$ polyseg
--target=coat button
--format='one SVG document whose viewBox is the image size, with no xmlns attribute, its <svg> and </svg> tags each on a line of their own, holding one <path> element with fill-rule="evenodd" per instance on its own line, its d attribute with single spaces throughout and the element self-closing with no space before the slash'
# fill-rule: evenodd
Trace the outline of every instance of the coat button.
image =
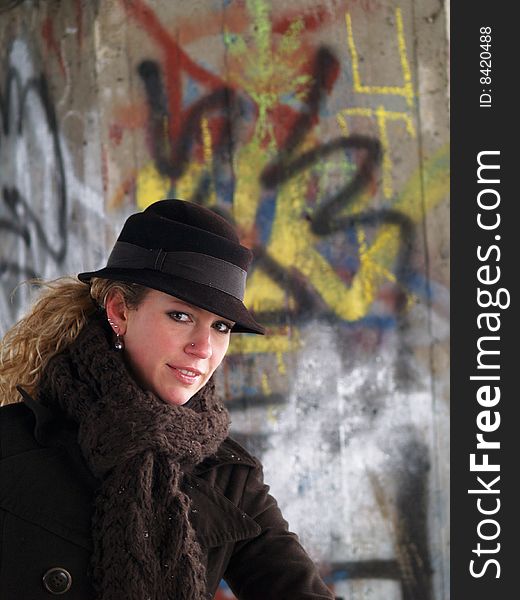
<svg viewBox="0 0 520 600">
<path fill-rule="evenodd" d="M 70 588 L 72 584 L 72 578 L 69 572 L 65 569 L 61 567 L 55 567 L 48 570 L 43 577 L 43 583 L 46 590 L 52 594 L 57 595 L 66 593 Z"/>
</svg>

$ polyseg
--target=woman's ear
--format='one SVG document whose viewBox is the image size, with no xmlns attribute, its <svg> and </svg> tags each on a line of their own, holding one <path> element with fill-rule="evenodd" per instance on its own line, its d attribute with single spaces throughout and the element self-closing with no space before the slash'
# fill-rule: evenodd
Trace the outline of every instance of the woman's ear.
<svg viewBox="0 0 520 600">
<path fill-rule="evenodd" d="M 123 336 L 126 332 L 128 320 L 128 308 L 120 290 L 116 289 L 112 289 L 107 295 L 105 302 L 105 309 L 109 323 L 116 334 Z"/>
</svg>

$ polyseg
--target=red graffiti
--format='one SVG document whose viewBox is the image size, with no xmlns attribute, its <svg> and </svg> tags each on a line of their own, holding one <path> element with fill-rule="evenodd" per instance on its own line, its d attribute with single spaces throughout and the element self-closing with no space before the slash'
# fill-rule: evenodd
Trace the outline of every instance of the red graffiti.
<svg viewBox="0 0 520 600">
<path fill-rule="evenodd" d="M 322 6 L 317 6 L 312 9 L 312 11 L 300 12 L 293 11 L 287 12 L 281 17 L 274 20 L 272 29 L 273 33 L 283 34 L 287 32 L 294 22 L 298 20 L 301 21 L 306 32 L 314 31 L 331 21 L 335 18 L 335 15 Z"/>
<path fill-rule="evenodd" d="M 162 73 L 168 111 L 167 134 L 170 142 L 179 139 L 183 125 L 190 116 L 190 107 L 183 110 L 183 75 L 187 75 L 205 88 L 208 94 L 225 87 L 233 92 L 240 90 L 241 95 L 248 95 L 248 90 L 239 76 L 226 81 L 194 62 L 173 37 L 192 40 L 205 34 L 218 33 L 219 29 L 215 27 L 215 19 L 211 20 L 211 26 L 207 32 L 204 23 L 195 29 L 192 22 L 177 32 L 169 32 L 151 8 L 142 0 L 119 0 L 128 16 L 135 20 L 161 48 L 163 56 Z M 333 13 L 320 6 L 299 14 L 289 10 L 273 20 L 273 33 L 284 34 L 297 19 L 302 20 L 305 31 L 313 31 L 336 17 Z M 281 102 L 270 108 L 269 120 L 272 124 L 276 142 L 283 145 L 287 133 L 299 116 L 298 111 Z M 297 54 L 309 57 L 294 75 L 311 74 L 314 51 L 303 42 Z M 242 6 L 236 6 L 225 26 L 236 25 L 239 31 L 245 29 L 247 24 Z M 222 129 L 222 122 L 214 115 L 208 124 L 214 140 L 218 140 Z M 339 72 L 330 72 L 325 87 L 329 93 Z M 231 75 L 239 73 L 241 69 L 240 63 L 236 64 L 231 57 L 229 67 Z M 118 140 L 120 131 L 116 128 L 113 132 L 113 139 Z M 275 51 L 278 36 L 274 35 L 272 44 Z M 293 92 L 299 94 L 306 90 L 294 89 Z"/>
<path fill-rule="evenodd" d="M 76 0 L 76 32 L 78 43 L 81 50 L 83 43 L 83 13 L 82 0 Z"/>
<path fill-rule="evenodd" d="M 195 80 L 206 86 L 211 90 L 225 86 L 221 79 L 195 63 L 181 48 L 161 23 L 154 12 L 141 0 L 121 0 L 124 8 L 128 15 L 140 23 L 163 51 L 165 84 L 168 100 L 169 117 L 168 126 L 170 139 L 176 139 L 179 135 L 185 115 L 182 109 L 182 73 L 186 72 Z"/>
<path fill-rule="evenodd" d="M 47 17 L 44 21 L 41 28 L 42 36 L 49 51 L 54 53 L 56 56 L 63 76 L 66 76 L 65 66 L 63 58 L 60 47 L 58 43 L 54 34 L 53 21 L 52 23 L 51 17 Z"/>
<path fill-rule="evenodd" d="M 159 172 L 174 182 L 182 176 L 191 160 L 204 161 L 205 151 L 204 145 L 209 138 L 214 156 L 224 156 L 233 137 L 233 129 L 239 121 L 241 143 L 247 144 L 252 136 L 262 134 L 260 141 L 267 148 L 274 140 L 277 147 L 287 149 L 319 122 L 319 96 L 330 93 L 339 75 L 339 62 L 334 59 L 327 62 L 326 68 L 316 70 L 317 50 L 305 34 L 324 26 L 339 15 L 318 6 L 296 13 L 290 10 L 272 16 L 270 52 L 274 60 L 284 61 L 274 77 L 258 78 L 252 65 L 255 52 L 263 52 L 255 46 L 253 35 L 249 54 L 227 55 L 226 80 L 195 62 L 181 46 L 179 40 L 197 40 L 204 36 L 222 33 L 215 25 L 215 19 L 203 19 L 197 31 L 194 21 L 184 18 L 170 29 L 144 0 L 118 0 L 128 17 L 144 30 L 161 51 L 160 62 L 144 58 L 136 68 L 143 82 L 147 105 L 117 106 L 109 131 L 111 144 L 120 145 L 125 130 L 146 126 L 146 140 Z M 234 36 L 255 24 L 246 19 L 247 14 L 243 5 L 239 4 L 226 14 L 226 28 Z M 283 43 L 284 36 L 296 22 L 303 29 L 298 35 L 298 46 L 289 52 Z M 263 95 L 270 98 L 269 104 L 263 106 L 263 129 L 257 130 L 260 107 L 255 98 Z M 186 79 L 192 80 L 198 99 L 186 105 Z M 299 99 L 299 107 L 286 100 L 288 96 Z M 236 30 L 228 28 L 231 22 Z"/>
</svg>

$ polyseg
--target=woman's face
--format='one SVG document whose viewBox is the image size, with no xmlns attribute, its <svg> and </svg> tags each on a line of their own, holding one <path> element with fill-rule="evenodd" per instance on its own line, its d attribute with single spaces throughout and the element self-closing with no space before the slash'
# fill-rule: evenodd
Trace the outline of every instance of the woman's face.
<svg viewBox="0 0 520 600">
<path fill-rule="evenodd" d="M 129 309 L 118 292 L 106 302 L 107 314 L 119 327 L 119 331 L 123 336 L 125 357 L 136 379 L 145 390 L 151 391 L 165 402 L 174 405 L 183 405 L 205 385 L 222 361 L 229 345 L 231 329 L 234 322 L 156 290 L 150 290 L 137 308 Z"/>
</svg>

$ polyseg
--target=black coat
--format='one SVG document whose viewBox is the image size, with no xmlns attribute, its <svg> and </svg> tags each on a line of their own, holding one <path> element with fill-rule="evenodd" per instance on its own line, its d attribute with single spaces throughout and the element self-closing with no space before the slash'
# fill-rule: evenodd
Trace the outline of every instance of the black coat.
<svg viewBox="0 0 520 600">
<path fill-rule="evenodd" d="M 25 403 L 13 404 L 0 408 L 0 569 L 0 599 L 5 600 L 42 600 L 71 587 L 60 595 L 67 600 L 92 600 L 94 596 L 88 576 L 88 566 L 92 549 L 90 526 L 92 498 L 98 482 L 88 470 L 76 441 L 76 430 L 74 425 L 30 399 Z M 332 595 L 319 576 L 314 565 L 293 534 L 287 531 L 287 524 L 263 481 L 261 464 L 229 437 L 214 455 L 184 474 L 183 489 L 191 498 L 191 519 L 201 545 L 207 556 L 207 590 L 213 596 L 221 579 L 225 579 L 239 600 L 332 599 Z"/>
</svg>

